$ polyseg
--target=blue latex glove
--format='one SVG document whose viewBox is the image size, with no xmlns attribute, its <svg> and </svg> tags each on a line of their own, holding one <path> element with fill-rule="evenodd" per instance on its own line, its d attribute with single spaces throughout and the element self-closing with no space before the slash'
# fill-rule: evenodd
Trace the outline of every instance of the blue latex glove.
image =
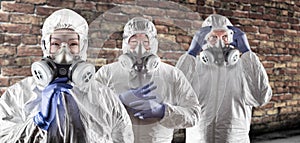
<svg viewBox="0 0 300 143">
<path fill-rule="evenodd" d="M 188 54 L 192 55 L 192 56 L 196 57 L 196 55 L 198 55 L 202 49 L 202 46 L 206 44 L 207 41 L 205 39 L 206 35 L 211 31 L 211 26 L 208 26 L 200 28 L 200 30 L 195 34 L 188 50 Z"/>
<path fill-rule="evenodd" d="M 248 51 L 251 51 L 249 43 L 245 33 L 238 28 L 237 28 L 233 26 L 226 26 L 234 32 L 233 38 L 233 42 L 229 44 L 235 47 L 242 53 L 244 53 Z"/>
<path fill-rule="evenodd" d="M 129 106 L 130 103 L 136 101 L 143 99 L 154 99 L 157 97 L 155 96 L 148 96 L 147 94 L 156 89 L 158 87 L 154 85 L 154 82 L 152 82 L 136 89 L 132 89 L 120 94 L 119 97 L 122 103 L 126 105 L 127 106 Z"/>
<path fill-rule="evenodd" d="M 33 119 L 35 124 L 41 128 L 41 129 L 48 130 L 49 127 L 51 123 L 55 117 L 56 107 L 57 109 L 57 103 L 59 99 L 60 101 L 61 92 L 64 92 L 70 94 L 68 89 L 70 89 L 73 87 L 70 85 L 65 83 L 68 81 L 68 78 L 57 78 L 46 87 L 42 92 L 42 100 L 40 106 L 40 111 Z"/>
<path fill-rule="evenodd" d="M 144 107 L 144 110 L 139 111 L 135 113 L 134 112 L 134 116 L 140 118 L 138 119 L 155 118 L 162 118 L 164 117 L 165 109 L 165 105 L 154 100 L 138 100 L 140 101 L 136 101 L 130 104 L 131 108 L 139 109 L 143 109 Z"/>
</svg>

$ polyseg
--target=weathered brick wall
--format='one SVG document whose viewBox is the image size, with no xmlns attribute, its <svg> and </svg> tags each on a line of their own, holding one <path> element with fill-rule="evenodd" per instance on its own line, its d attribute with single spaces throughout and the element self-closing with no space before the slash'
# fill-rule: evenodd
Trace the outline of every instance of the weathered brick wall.
<svg viewBox="0 0 300 143">
<path fill-rule="evenodd" d="M 4 92 L 7 87 L 27 76 L 31 76 L 30 65 L 41 58 L 42 54 L 40 47 L 40 29 L 45 18 L 54 11 L 61 8 L 69 8 L 75 10 L 86 18 L 90 26 L 90 33 L 89 42 L 90 48 L 88 60 L 93 63 L 99 68 L 104 64 L 110 63 L 117 60 L 117 57 L 122 53 L 121 49 L 122 41 L 122 29 L 124 24 L 133 16 L 143 16 L 153 20 L 158 30 L 158 36 L 160 43 L 160 49 L 158 53 L 164 62 L 174 65 L 178 59 L 188 48 L 194 33 L 201 26 L 202 20 L 212 13 L 217 13 L 228 17 L 232 23 L 246 32 L 252 49 L 260 58 L 267 71 L 274 94 L 270 103 L 263 107 L 253 109 L 252 132 L 256 133 L 288 128 L 295 127 L 299 124 L 300 112 L 300 26 L 300 1 L 296 0 L 208 0 L 186 0 L 162 1 L 140 0 L 135 1 L 115 0 L 63 0 L 2 0 L 0 12 L 0 95 Z"/>
</svg>

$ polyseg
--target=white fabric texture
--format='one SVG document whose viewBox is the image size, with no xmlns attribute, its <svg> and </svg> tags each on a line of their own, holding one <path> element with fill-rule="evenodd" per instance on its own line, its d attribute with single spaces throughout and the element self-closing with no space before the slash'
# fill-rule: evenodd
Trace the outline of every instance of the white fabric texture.
<svg viewBox="0 0 300 143">
<path fill-rule="evenodd" d="M 250 142 L 248 134 L 250 129 L 252 111 L 252 107 L 262 106 L 270 100 L 272 95 L 272 91 L 268 81 L 268 78 L 265 70 L 255 53 L 250 51 L 243 54 L 237 64 L 229 66 L 216 66 L 215 64 L 207 65 L 200 61 L 199 57 L 196 58 L 188 54 L 185 54 L 181 56 L 176 66 L 183 72 L 192 85 L 196 93 L 197 93 L 199 102 L 202 108 L 201 119 L 197 126 L 186 129 L 186 143 L 220 143 L 224 142 L 237 143 L 245 143 Z"/>
<path fill-rule="evenodd" d="M 86 133 L 86 142 L 91 143 L 118 143 L 122 142 L 129 143 L 133 142 L 132 124 L 126 110 L 118 98 L 113 97 L 116 95 L 108 88 L 93 80 L 90 84 L 84 87 L 78 87 L 74 85 L 71 90 L 72 96 L 75 100 L 79 109 L 79 113 L 70 113 L 73 114 L 79 114 L 84 126 L 84 130 L 80 131 Z M 53 142 L 54 139 L 56 142 L 59 135 L 58 131 L 45 131 L 36 126 L 33 121 L 33 117 L 39 112 L 39 108 L 41 101 L 41 88 L 37 86 L 32 77 L 28 77 L 8 88 L 5 93 L 1 96 L 0 101 L 0 142 Z M 70 135 L 75 134 L 76 131 L 70 128 Z M 81 140 L 72 135 L 70 140 Z M 56 134 L 57 136 L 49 136 L 50 132 Z"/>
<path fill-rule="evenodd" d="M 146 73 L 142 76 L 142 80 L 143 84 L 149 83 L 150 81 L 154 81 L 154 84 L 157 85 L 157 89 L 156 89 L 150 93 L 158 96 L 157 98 L 161 101 L 166 105 L 165 116 L 161 120 L 154 118 L 147 119 L 141 120 L 133 116 L 133 114 L 129 111 L 130 116 L 133 123 L 133 128 L 135 140 L 135 143 L 170 143 L 172 139 L 174 129 L 184 128 L 194 126 L 199 119 L 200 109 L 197 98 L 190 84 L 184 76 L 181 71 L 174 67 L 161 62 L 158 66 L 158 68 L 151 72 Z M 134 70 L 130 71 L 125 71 L 122 67 L 120 62 L 116 62 L 114 63 L 102 66 L 96 74 L 96 79 L 105 85 L 112 89 L 119 94 L 125 92 L 129 89 L 139 87 L 139 83 L 138 74 Z"/>
</svg>

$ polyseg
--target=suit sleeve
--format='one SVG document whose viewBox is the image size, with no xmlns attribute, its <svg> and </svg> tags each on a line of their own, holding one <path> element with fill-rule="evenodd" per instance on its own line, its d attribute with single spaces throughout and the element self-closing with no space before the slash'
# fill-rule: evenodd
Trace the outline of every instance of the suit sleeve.
<svg viewBox="0 0 300 143">
<path fill-rule="evenodd" d="M 243 72 L 245 78 L 244 79 L 245 97 L 246 103 L 250 105 L 255 107 L 264 105 L 268 102 L 269 102 L 272 96 L 272 90 L 269 83 L 268 76 L 265 70 L 265 69 L 254 52 L 249 51 L 249 52 L 244 53 L 241 58 L 242 62 Z"/>
<path fill-rule="evenodd" d="M 198 99 L 192 87 L 184 75 L 180 70 L 175 70 L 174 79 L 175 79 L 174 86 L 174 95 L 171 95 L 176 99 L 176 103 L 174 104 L 170 104 L 166 103 L 166 107 L 165 114 L 164 118 L 161 120 L 161 124 L 166 127 L 171 128 L 178 128 L 176 129 L 191 127 L 193 126 L 199 121 L 200 117 L 200 113 L 201 109 L 199 104 Z"/>
<path fill-rule="evenodd" d="M 8 88 L 5 93 L 1 96 L 0 101 L 0 118 L 1 116 L 0 123 L 0 142 L 38 142 L 45 137 L 46 133 L 46 132 L 37 127 L 34 123 L 32 114 L 28 113 L 23 107 L 25 103 L 24 99 L 22 97 L 24 92 L 20 86 L 15 86 L 12 88 Z"/>
</svg>

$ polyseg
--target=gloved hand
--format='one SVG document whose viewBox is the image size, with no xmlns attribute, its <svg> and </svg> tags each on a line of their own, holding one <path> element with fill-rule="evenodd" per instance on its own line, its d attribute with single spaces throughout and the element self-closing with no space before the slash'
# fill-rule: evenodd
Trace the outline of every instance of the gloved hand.
<svg viewBox="0 0 300 143">
<path fill-rule="evenodd" d="M 42 92 L 42 100 L 40 106 L 40 111 L 33 119 L 35 124 L 41 128 L 41 129 L 48 130 L 49 127 L 55 116 L 57 105 L 58 100 L 60 100 L 61 92 L 64 92 L 70 94 L 68 89 L 71 89 L 72 87 L 71 85 L 67 84 L 68 78 L 57 78 L 46 87 Z"/>
<path fill-rule="evenodd" d="M 156 89 L 158 87 L 154 85 L 153 86 L 154 82 L 152 82 L 136 89 L 132 89 L 120 94 L 119 97 L 122 103 L 126 105 L 127 106 L 129 106 L 130 103 L 136 101 L 143 99 L 147 99 L 146 100 L 150 99 L 154 99 L 157 97 L 155 96 L 148 96 L 147 94 Z"/>
<path fill-rule="evenodd" d="M 244 53 L 248 51 L 251 51 L 249 43 L 245 33 L 238 28 L 237 28 L 233 26 L 226 26 L 234 32 L 233 38 L 233 42 L 229 44 L 235 47 L 242 53 Z"/>
<path fill-rule="evenodd" d="M 188 50 L 188 54 L 192 55 L 192 56 L 196 57 L 197 53 L 198 55 L 202 49 L 202 46 L 206 44 L 207 41 L 205 39 L 206 35 L 211 31 L 211 26 L 208 26 L 200 28 L 200 30 L 195 34 Z"/>
<path fill-rule="evenodd" d="M 130 104 L 131 108 L 138 109 L 142 110 L 135 113 L 134 112 L 134 116 L 140 118 L 138 119 L 155 118 L 162 118 L 164 117 L 165 109 L 165 105 L 154 100 L 141 100 L 133 102 Z"/>
</svg>

